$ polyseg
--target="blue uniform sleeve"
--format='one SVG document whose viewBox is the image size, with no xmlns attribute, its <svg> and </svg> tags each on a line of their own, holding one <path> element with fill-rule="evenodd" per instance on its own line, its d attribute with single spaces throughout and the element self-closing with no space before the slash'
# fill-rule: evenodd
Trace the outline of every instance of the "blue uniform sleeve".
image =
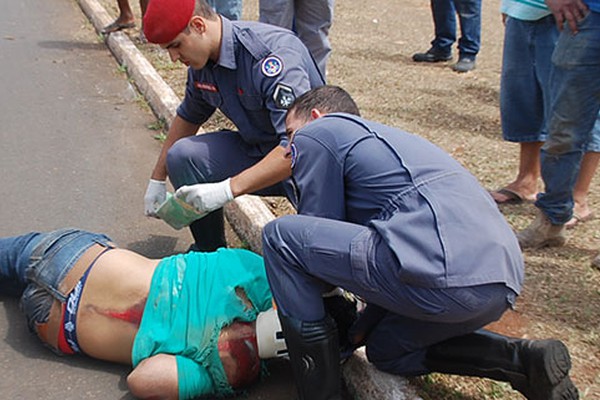
<svg viewBox="0 0 600 400">
<path fill-rule="evenodd" d="M 177 109 L 177 114 L 186 121 L 191 123 L 200 125 L 207 121 L 211 116 L 215 112 L 216 108 L 203 99 L 200 94 L 200 90 L 197 90 L 194 85 L 196 80 L 192 69 L 188 67 L 188 74 L 184 99 Z"/>
<path fill-rule="evenodd" d="M 314 70 L 313 60 L 302 53 L 301 49 L 286 46 L 279 48 L 276 52 L 265 58 L 275 57 L 281 61 L 282 65 L 282 71 L 277 75 L 272 77 L 266 76 L 264 69 L 264 59 L 259 61 L 255 66 L 254 74 L 258 83 L 260 92 L 264 94 L 265 98 L 265 106 L 270 113 L 271 122 L 275 130 L 281 146 L 285 147 L 289 144 L 285 132 L 285 117 L 288 109 L 296 98 L 311 89 L 311 65 Z"/>
<path fill-rule="evenodd" d="M 300 130 L 293 139 L 294 156 L 292 175 L 297 192 L 298 200 L 298 213 L 301 214 L 339 220 L 345 220 L 346 216 L 344 192 L 344 160 L 339 158 L 339 154 L 322 142 L 308 135 L 302 135 Z"/>
<path fill-rule="evenodd" d="M 212 393 L 214 392 L 213 383 L 207 370 L 199 364 L 188 358 L 178 355 L 176 357 L 178 377 L 178 386 L 179 398 L 180 400 L 193 399 L 199 396 Z"/>
</svg>

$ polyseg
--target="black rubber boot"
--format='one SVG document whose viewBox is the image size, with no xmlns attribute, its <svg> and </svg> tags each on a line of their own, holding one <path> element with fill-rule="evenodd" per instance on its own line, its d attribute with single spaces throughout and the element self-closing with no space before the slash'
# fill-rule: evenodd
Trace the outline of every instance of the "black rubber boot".
<svg viewBox="0 0 600 400">
<path fill-rule="evenodd" d="M 314 322 L 305 322 L 278 314 L 281 323 L 300 400 L 341 400 L 341 383 L 339 349 L 337 331 L 334 321 L 328 316 L 322 320 Z"/>
<path fill-rule="evenodd" d="M 353 297 L 344 294 L 323 297 L 323 301 L 326 313 L 335 321 L 338 334 L 338 340 L 340 347 L 340 351 L 348 349 L 351 344 L 349 338 L 349 331 L 356 320 L 357 316 L 357 302 Z"/>
<path fill-rule="evenodd" d="M 210 213 L 201 219 L 195 221 L 190 225 L 190 229 L 195 242 L 190 248 L 190 250 L 204 252 L 211 252 L 216 250 L 221 247 L 226 247 L 226 243 L 223 216 L 223 210 L 219 209 Z"/>
<path fill-rule="evenodd" d="M 482 330 L 473 333 L 450 339 L 432 346 L 427 351 L 425 365 L 432 371 L 467 376 L 475 376 L 489 378 L 510 383 L 512 387 L 520 392 L 529 400 L 570 400 L 579 398 L 578 391 L 570 379 L 568 374 L 571 367 L 571 362 L 568 350 L 562 342 L 557 340 L 525 340 L 512 338 Z"/>
</svg>

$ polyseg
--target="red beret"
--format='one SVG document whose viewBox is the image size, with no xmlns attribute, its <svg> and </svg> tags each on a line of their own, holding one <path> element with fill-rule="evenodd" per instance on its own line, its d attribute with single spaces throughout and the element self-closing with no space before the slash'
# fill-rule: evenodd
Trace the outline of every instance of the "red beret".
<svg viewBox="0 0 600 400">
<path fill-rule="evenodd" d="M 185 29 L 193 15 L 195 4 L 195 0 L 150 0 L 147 9 L 143 18 L 143 28 L 144 34 L 148 41 L 152 43 L 161 44 L 169 43 L 180 33 Z"/>
</svg>

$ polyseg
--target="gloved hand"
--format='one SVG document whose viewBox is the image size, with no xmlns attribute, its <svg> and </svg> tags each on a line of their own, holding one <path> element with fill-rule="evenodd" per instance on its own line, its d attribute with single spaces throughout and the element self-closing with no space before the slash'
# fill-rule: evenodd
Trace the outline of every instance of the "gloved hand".
<svg viewBox="0 0 600 400">
<path fill-rule="evenodd" d="M 166 182 L 150 179 L 144 198 L 145 210 L 145 215 L 157 218 L 156 212 L 159 207 L 166 199 Z"/>
<path fill-rule="evenodd" d="M 175 193 L 175 196 L 180 199 L 191 205 L 200 213 L 207 213 L 222 208 L 225 204 L 234 199 L 231 189 L 230 183 L 231 177 L 225 180 L 217 183 L 206 183 L 180 187 Z"/>
</svg>

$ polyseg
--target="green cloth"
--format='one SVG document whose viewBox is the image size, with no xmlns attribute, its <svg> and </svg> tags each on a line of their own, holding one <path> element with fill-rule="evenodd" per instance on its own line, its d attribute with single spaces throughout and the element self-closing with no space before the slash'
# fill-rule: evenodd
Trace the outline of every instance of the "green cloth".
<svg viewBox="0 0 600 400">
<path fill-rule="evenodd" d="M 180 399 L 189 399 L 205 394 L 227 395 L 234 392 L 227 380 L 218 354 L 217 343 L 221 329 L 236 320 L 253 322 L 259 312 L 269 309 L 272 305 L 272 299 L 261 257 L 249 251 L 240 249 L 220 249 L 213 253 L 190 253 L 173 256 L 162 260 L 154 273 L 142 320 L 134 342 L 132 353 L 133 367 L 137 366 L 142 360 L 161 353 L 176 355 L 177 362 Z M 254 306 L 247 310 L 235 291 L 236 287 L 242 288 Z"/>
</svg>

